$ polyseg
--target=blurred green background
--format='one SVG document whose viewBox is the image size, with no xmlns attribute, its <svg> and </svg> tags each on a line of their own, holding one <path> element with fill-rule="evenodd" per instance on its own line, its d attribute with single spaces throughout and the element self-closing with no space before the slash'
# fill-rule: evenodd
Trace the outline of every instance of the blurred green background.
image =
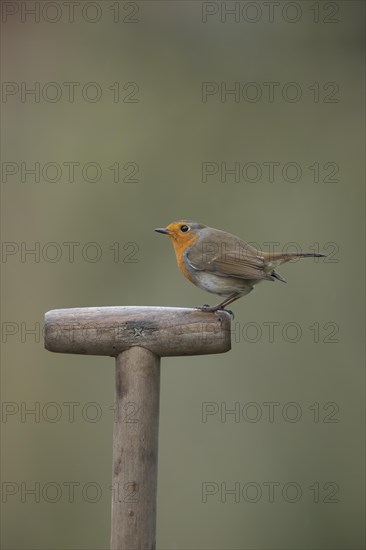
<svg viewBox="0 0 366 550">
<path fill-rule="evenodd" d="M 189 218 L 239 235 L 247 241 L 280 243 L 276 251 L 290 242 L 331 254 L 326 260 L 287 264 L 279 270 L 289 283 L 262 284 L 249 296 L 234 304 L 232 351 L 224 355 L 165 359 L 162 363 L 157 545 L 158 549 L 353 550 L 364 548 L 364 367 L 363 358 L 364 316 L 363 263 L 364 251 L 364 2 L 356 2 L 209 2 L 105 2 L 75 4 L 73 19 L 66 3 L 39 2 L 39 17 L 28 12 L 35 2 L 7 2 L 3 12 L 2 35 L 2 283 L 2 542 L 4 550 L 47 550 L 105 549 L 109 548 L 114 372 L 113 359 L 51 354 L 43 349 L 43 313 L 54 308 L 107 305 L 192 306 L 219 300 L 191 285 L 179 274 L 170 242 L 152 230 L 179 218 Z M 220 95 L 220 88 L 232 89 L 238 81 L 241 95 Z M 223 172 L 237 164 L 242 172 L 238 177 Z M 212 95 L 202 97 L 204 82 L 211 82 Z M 217 174 L 202 177 L 205 162 Z M 39 178 L 25 171 L 39 163 Z M 69 170 L 71 161 L 77 163 L 73 182 Z M 272 182 L 267 163 L 276 163 Z M 206 417 L 207 403 L 214 413 Z M 236 487 L 237 495 L 224 492 Z M 37 95 L 24 93 L 34 87 Z M 235 408 L 237 415 L 224 413 Z"/>
</svg>

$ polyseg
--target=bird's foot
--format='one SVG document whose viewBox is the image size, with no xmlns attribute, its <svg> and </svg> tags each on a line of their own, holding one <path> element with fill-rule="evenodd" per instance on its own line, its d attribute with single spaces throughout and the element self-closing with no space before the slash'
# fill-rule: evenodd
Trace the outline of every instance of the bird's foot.
<svg viewBox="0 0 366 550">
<path fill-rule="evenodd" d="M 223 309 L 222 311 L 224 311 L 230 314 L 231 318 L 234 319 L 234 314 L 232 310 Z"/>
<path fill-rule="evenodd" d="M 230 310 L 224 309 L 226 308 L 221 308 L 218 306 L 211 306 L 207 304 L 202 305 L 204 306 L 199 306 L 195 309 L 197 309 L 201 311 L 208 312 L 212 313 L 212 312 L 216 313 L 220 311 L 226 312 L 230 314 L 233 320 L 234 318 L 234 313 Z"/>
<path fill-rule="evenodd" d="M 218 308 L 214 306 L 211 306 L 207 304 L 202 305 L 204 306 L 199 306 L 195 309 L 201 310 L 199 311 L 210 312 L 214 312 L 218 311 Z"/>
</svg>

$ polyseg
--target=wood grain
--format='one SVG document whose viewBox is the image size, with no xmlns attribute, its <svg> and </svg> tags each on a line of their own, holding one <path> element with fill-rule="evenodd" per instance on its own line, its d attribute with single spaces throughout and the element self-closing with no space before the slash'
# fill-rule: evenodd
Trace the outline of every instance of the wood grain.
<svg viewBox="0 0 366 550">
<path fill-rule="evenodd" d="M 223 353 L 231 349 L 230 314 L 224 311 L 214 313 L 204 312 L 197 309 L 165 307 L 95 307 L 52 310 L 45 315 L 45 346 L 48 351 L 67 353 L 114 356 L 134 346 L 144 347 L 161 357 Z"/>
<path fill-rule="evenodd" d="M 111 550 L 155 550 L 158 444 L 160 373 L 160 358 L 144 348 L 133 347 L 129 350 L 121 353 L 116 359 L 115 419 L 113 437 L 113 449 Z"/>
</svg>

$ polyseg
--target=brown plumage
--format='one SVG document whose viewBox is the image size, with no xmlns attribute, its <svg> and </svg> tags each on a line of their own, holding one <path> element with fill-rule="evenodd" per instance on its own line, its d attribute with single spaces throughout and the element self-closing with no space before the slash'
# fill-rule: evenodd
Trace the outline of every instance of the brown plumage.
<svg viewBox="0 0 366 550">
<path fill-rule="evenodd" d="M 207 291 L 226 297 L 224 301 L 216 306 L 202 306 L 207 310 L 214 311 L 222 309 L 237 299 L 249 293 L 255 285 L 264 280 L 287 282 L 275 269 L 277 266 L 292 259 L 302 257 L 319 257 L 325 255 L 313 253 L 269 253 L 258 250 L 235 235 L 194 222 L 186 220 L 181 220 L 170 224 L 165 228 L 159 228 L 155 231 L 168 235 L 172 239 L 178 265 L 185 277 L 189 279 L 192 283 Z"/>
</svg>

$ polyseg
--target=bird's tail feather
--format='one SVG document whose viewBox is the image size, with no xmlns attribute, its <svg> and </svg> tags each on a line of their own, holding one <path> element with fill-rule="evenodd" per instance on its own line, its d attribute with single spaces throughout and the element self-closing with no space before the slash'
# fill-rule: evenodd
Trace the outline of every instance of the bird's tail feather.
<svg viewBox="0 0 366 550">
<path fill-rule="evenodd" d="M 278 280 L 282 282 L 287 283 L 286 279 L 274 270 L 271 272 L 271 276 Z"/>
<path fill-rule="evenodd" d="M 325 257 L 326 255 L 320 253 L 304 252 L 282 253 L 274 253 L 262 252 L 265 259 L 265 262 L 269 265 L 273 264 L 274 266 L 282 264 L 292 259 L 310 257 Z"/>
</svg>

